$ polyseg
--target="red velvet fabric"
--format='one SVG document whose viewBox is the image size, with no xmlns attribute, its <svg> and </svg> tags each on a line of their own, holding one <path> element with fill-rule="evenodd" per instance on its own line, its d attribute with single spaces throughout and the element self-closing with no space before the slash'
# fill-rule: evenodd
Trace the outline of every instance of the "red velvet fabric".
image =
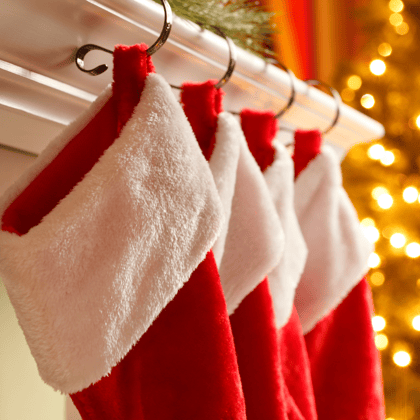
<svg viewBox="0 0 420 420">
<path fill-rule="evenodd" d="M 244 299 L 230 318 L 246 405 L 247 420 L 267 419 L 287 420 L 284 398 L 280 381 L 280 374 L 279 353 L 272 301 L 267 278 L 257 288 Z M 217 128 L 217 116 L 221 110 L 221 91 L 214 88 L 214 81 L 203 83 L 192 83 L 184 84 L 181 99 L 186 114 L 191 124 L 204 155 L 209 161 L 215 144 L 215 136 Z"/>
<path fill-rule="evenodd" d="M 213 86 L 218 82 L 215 80 L 210 80 L 203 83 L 184 83 L 182 86 L 181 101 L 186 115 L 190 123 L 205 157 L 208 161 L 212 154 L 215 144 L 215 135 L 217 128 L 218 114 L 222 112 L 222 100 L 224 93 L 221 89 L 217 89 Z"/>
<path fill-rule="evenodd" d="M 371 320 L 373 313 L 373 304 L 371 291 L 365 277 L 353 289 L 337 308 L 332 311 L 317 324 L 314 329 L 305 335 L 305 339 L 310 362 L 317 409 L 320 420 L 383 420 L 385 416 L 384 399 L 380 355 L 375 345 L 374 336 Z M 297 176 L 320 151 L 321 136 L 319 131 L 301 131 L 296 133 L 295 140 L 295 155 L 294 155 Z"/>
<path fill-rule="evenodd" d="M 85 420 L 170 420 L 179 419 L 194 420 L 201 419 L 246 420 L 244 401 L 230 326 L 223 293 L 212 251 L 194 272 L 190 279 L 158 317 L 154 323 L 122 361 L 112 370 L 111 374 L 88 388 L 71 396 L 74 403 Z"/>
<path fill-rule="evenodd" d="M 117 366 L 113 368 L 110 374 L 84 390 L 70 396 L 84 420 L 188 420 L 205 419 L 246 420 L 246 413 L 232 334 L 225 301 L 212 251 L 196 269 L 189 280 L 162 312 L 149 329 Z M 54 160 L 14 202 L 7 210 L 2 228 L 22 235 L 38 223 L 85 175 L 114 140 L 131 115 L 140 98 L 147 74 L 153 70 L 150 59 L 145 52 L 147 45 L 128 47 L 117 47 L 114 56 L 114 80 L 112 96 L 99 113 L 70 142 Z"/>
<path fill-rule="evenodd" d="M 282 396 L 289 420 L 316 420 L 317 416 L 309 362 L 301 325 L 295 307 L 293 311 L 291 317 L 286 325 L 278 331 L 274 330 L 274 336 L 277 341 L 277 350 L 278 358 L 276 362 L 280 367 L 280 372 L 278 380 L 282 389 Z M 274 162 L 275 150 L 273 143 L 277 130 L 277 120 L 273 118 L 275 114 L 269 111 L 243 110 L 241 114 L 241 124 L 250 150 L 263 171 Z M 266 322 L 274 323 L 274 312 L 271 308 L 271 313 Z M 232 323 L 236 346 L 235 328 Z M 254 312 L 259 311 L 256 306 Z M 270 294 L 269 299 L 272 305 Z"/>
</svg>

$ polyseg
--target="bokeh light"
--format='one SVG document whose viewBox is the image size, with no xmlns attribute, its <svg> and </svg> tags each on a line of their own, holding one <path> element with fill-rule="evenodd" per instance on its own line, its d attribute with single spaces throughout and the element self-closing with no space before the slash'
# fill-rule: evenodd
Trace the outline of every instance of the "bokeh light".
<svg viewBox="0 0 420 420">
<path fill-rule="evenodd" d="M 375 286 L 380 286 L 384 284 L 385 278 L 384 274 L 380 271 L 376 271 L 370 275 L 370 280 L 371 284 Z"/>
<path fill-rule="evenodd" d="M 362 85 L 362 81 L 361 77 L 357 75 L 353 75 L 348 78 L 347 83 L 348 87 L 352 89 L 353 90 L 359 90 Z"/>
<path fill-rule="evenodd" d="M 419 315 L 415 317 L 414 317 L 412 321 L 412 325 L 413 327 L 416 331 L 420 331 L 420 317 Z"/>
<path fill-rule="evenodd" d="M 380 159 L 380 162 L 385 166 L 389 166 L 393 164 L 395 160 L 395 156 L 393 152 L 389 151 L 385 151 L 383 155 Z"/>
<path fill-rule="evenodd" d="M 372 319 L 372 325 L 375 332 L 377 332 L 381 331 L 385 328 L 386 324 L 386 323 L 385 319 L 381 316 L 374 316 Z"/>
<path fill-rule="evenodd" d="M 406 242 L 406 238 L 403 234 L 399 233 L 396 233 L 392 235 L 390 239 L 390 242 L 393 247 L 398 249 L 403 247 L 404 246 Z"/>
<path fill-rule="evenodd" d="M 398 351 L 393 355 L 393 359 L 395 364 L 401 367 L 405 367 L 409 365 L 411 361 L 411 356 L 405 351 Z"/>
<path fill-rule="evenodd" d="M 404 3 L 400 0 L 390 0 L 389 5 L 390 10 L 396 13 L 400 12 L 402 11 L 404 7 Z"/>
<path fill-rule="evenodd" d="M 408 203 L 414 203 L 417 199 L 419 195 L 418 189 L 412 186 L 411 186 L 406 188 L 405 188 L 403 192 L 403 199 Z"/>
<path fill-rule="evenodd" d="M 388 57 L 392 52 L 392 48 L 390 44 L 385 42 L 381 44 L 380 44 L 378 48 L 378 53 L 384 57 Z"/>
<path fill-rule="evenodd" d="M 401 14 L 399 13 L 393 13 L 390 17 L 389 19 L 390 23 L 394 26 L 398 26 L 402 24 L 403 22 L 403 18 Z"/>
<path fill-rule="evenodd" d="M 377 59 L 376 59 L 371 62 L 369 67 L 371 72 L 375 75 L 379 76 L 384 74 L 386 70 L 386 65 L 383 60 Z"/>
<path fill-rule="evenodd" d="M 375 105 L 375 101 L 374 97 L 370 94 L 366 94 L 361 97 L 361 104 L 364 108 L 369 109 L 370 109 Z"/>
<path fill-rule="evenodd" d="M 400 35 L 406 35 L 409 31 L 409 25 L 405 22 L 404 22 L 400 25 L 396 26 L 395 31 Z"/>
<path fill-rule="evenodd" d="M 372 226 L 365 226 L 367 227 L 363 227 L 363 231 L 366 237 L 369 241 L 369 242 L 373 243 L 377 242 L 380 236 L 379 230 L 376 227 Z"/>
<path fill-rule="evenodd" d="M 377 267 L 381 264 L 381 260 L 379 256 L 379 255 L 374 252 L 369 256 L 368 263 L 368 267 L 372 268 L 376 268 Z"/>
<path fill-rule="evenodd" d="M 385 152 L 385 147 L 380 144 L 373 144 L 368 150 L 368 155 L 371 159 L 375 160 L 379 160 L 384 156 Z"/>
<path fill-rule="evenodd" d="M 377 334 L 375 337 L 375 344 L 378 350 L 383 350 L 387 348 L 388 344 L 388 339 L 386 335 L 384 334 Z"/>
<path fill-rule="evenodd" d="M 372 197 L 377 200 L 379 199 L 379 197 L 385 194 L 389 194 L 388 190 L 384 187 L 380 186 L 376 187 L 372 190 Z"/>
<path fill-rule="evenodd" d="M 393 204 L 393 200 L 392 196 L 386 193 L 381 195 L 380 195 L 377 200 L 377 202 L 380 208 L 385 209 L 385 210 L 390 208 Z"/>
<path fill-rule="evenodd" d="M 407 256 L 411 258 L 416 258 L 420 257 L 420 244 L 416 242 L 409 243 L 406 247 L 405 251 Z"/>
</svg>

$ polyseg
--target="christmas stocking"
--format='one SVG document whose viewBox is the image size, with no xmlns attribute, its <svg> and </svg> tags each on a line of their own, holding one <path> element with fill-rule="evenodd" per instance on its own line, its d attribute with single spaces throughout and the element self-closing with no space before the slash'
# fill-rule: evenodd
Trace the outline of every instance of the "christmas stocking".
<svg viewBox="0 0 420 420">
<path fill-rule="evenodd" d="M 266 111 L 242 110 L 241 115 L 242 126 L 250 149 L 264 173 L 265 179 L 283 226 L 285 235 L 285 250 L 279 263 L 268 275 L 268 280 L 272 295 L 272 301 L 278 334 L 278 355 L 280 359 L 280 376 L 289 419 L 304 419 L 309 420 L 317 418 L 308 357 L 300 323 L 296 310 L 293 305 L 295 290 L 304 267 L 307 255 L 307 249 L 297 219 L 294 208 L 294 171 L 293 162 L 286 149 L 280 144 L 274 145 L 273 141 L 277 131 L 277 121 L 274 117 L 274 113 Z"/>
<path fill-rule="evenodd" d="M 278 263 L 283 253 L 284 239 L 282 228 L 262 174 L 248 148 L 239 124 L 231 114 L 221 112 L 221 91 L 215 89 L 213 81 L 202 84 L 187 84 L 183 86 L 182 101 L 184 109 L 196 135 L 203 152 L 209 162 L 219 194 L 224 205 L 226 221 L 221 233 L 213 247 L 230 316 L 246 404 L 247 420 L 271 419 L 286 420 L 285 400 L 283 396 L 279 373 L 279 350 L 272 301 L 266 276 Z"/>
<path fill-rule="evenodd" d="M 327 146 L 321 147 L 321 134 L 317 131 L 297 131 L 295 135 L 295 151 L 294 156 L 296 172 L 295 201 L 296 211 L 309 252 L 306 266 L 297 290 L 295 302 L 302 324 L 310 360 L 318 415 L 320 420 L 381 420 L 385 419 L 382 378 L 379 352 L 375 346 L 371 320 L 373 309 L 371 291 L 363 275 L 368 271 L 367 261 L 372 249 L 361 230 L 356 212 L 343 188 L 339 162 L 333 150 Z"/>
<path fill-rule="evenodd" d="M 114 83 L 105 90 L 85 113 L 65 130 L 38 158 L 33 167 L 6 193 L 1 202 L 0 273 L 43 380 L 54 388 L 70 395 L 84 420 L 102 420 L 245 419 L 245 407 L 228 315 L 213 254 L 210 249 L 222 229 L 223 211 L 210 169 L 202 155 L 190 126 L 170 87 L 160 76 L 153 73 L 153 66 L 144 46 L 117 47 L 114 53 Z"/>
</svg>

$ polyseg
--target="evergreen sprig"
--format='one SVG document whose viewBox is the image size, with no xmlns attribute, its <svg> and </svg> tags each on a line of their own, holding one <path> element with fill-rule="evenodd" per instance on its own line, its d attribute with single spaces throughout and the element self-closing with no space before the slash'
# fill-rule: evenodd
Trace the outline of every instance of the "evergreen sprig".
<svg viewBox="0 0 420 420">
<path fill-rule="evenodd" d="M 215 32 L 214 26 L 219 28 L 225 35 L 229 37 L 240 47 L 261 56 L 274 56 L 274 52 L 272 48 L 270 36 L 275 30 L 271 20 L 273 14 L 264 10 L 259 1 L 239 0 L 222 1 L 220 0 L 168 0 L 174 13 L 179 17 L 198 24 L 205 29 Z M 154 0 L 155 2 L 160 3 L 160 0 Z"/>
</svg>

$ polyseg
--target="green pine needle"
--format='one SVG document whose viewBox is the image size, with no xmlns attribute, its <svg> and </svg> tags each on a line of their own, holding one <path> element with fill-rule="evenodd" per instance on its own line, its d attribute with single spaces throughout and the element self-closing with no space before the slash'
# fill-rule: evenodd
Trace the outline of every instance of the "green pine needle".
<svg viewBox="0 0 420 420">
<path fill-rule="evenodd" d="M 274 56 L 270 35 L 275 32 L 271 20 L 273 14 L 264 10 L 258 1 L 251 2 L 247 0 L 232 0 L 228 1 L 214 0 L 168 0 L 174 13 L 179 17 L 193 22 L 208 30 L 215 32 L 214 26 L 218 27 L 225 35 L 229 37 L 240 47 L 263 57 L 270 57 Z M 160 3 L 160 0 L 154 0 L 155 2 Z"/>
</svg>

